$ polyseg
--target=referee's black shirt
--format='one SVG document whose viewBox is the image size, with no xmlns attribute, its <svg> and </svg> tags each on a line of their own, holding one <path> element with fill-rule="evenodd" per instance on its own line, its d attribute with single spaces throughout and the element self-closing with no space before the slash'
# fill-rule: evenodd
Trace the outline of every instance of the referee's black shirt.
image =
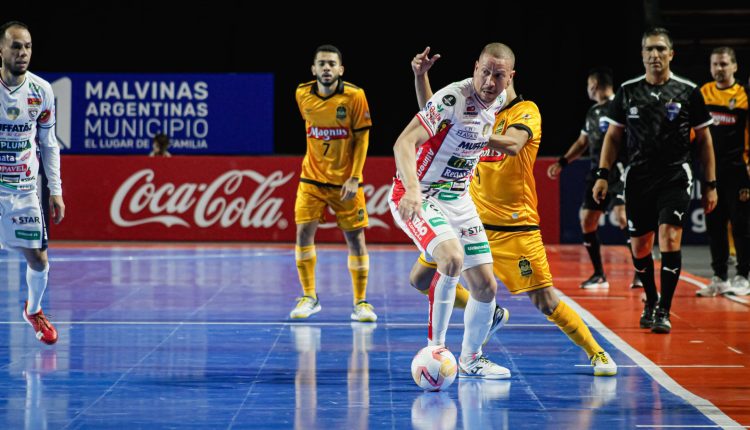
<svg viewBox="0 0 750 430">
<path fill-rule="evenodd" d="M 645 75 L 623 83 L 612 102 L 608 118 L 615 125 L 624 126 L 626 130 L 628 163 L 630 167 L 642 167 L 652 171 L 668 167 L 675 167 L 689 161 L 691 152 L 690 127 L 700 129 L 711 124 L 712 120 L 699 89 L 696 84 L 671 73 L 669 79 L 663 85 L 651 85 L 645 80 Z"/>
</svg>

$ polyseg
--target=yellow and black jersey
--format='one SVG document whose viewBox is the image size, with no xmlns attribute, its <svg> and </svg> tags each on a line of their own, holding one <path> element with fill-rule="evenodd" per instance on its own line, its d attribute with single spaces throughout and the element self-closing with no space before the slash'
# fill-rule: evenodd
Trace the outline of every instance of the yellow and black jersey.
<svg viewBox="0 0 750 430">
<path fill-rule="evenodd" d="M 703 85 L 701 91 L 706 105 L 713 119 L 713 123 L 710 128 L 716 157 L 717 171 L 723 167 L 737 166 L 747 162 L 746 155 L 748 144 L 748 97 L 747 90 L 741 85 L 737 83 L 725 89 L 719 89 L 714 81 Z"/>
<path fill-rule="evenodd" d="M 520 95 L 497 114 L 494 126 L 494 134 L 504 134 L 511 126 L 525 131 L 529 134 L 529 139 L 517 156 L 508 156 L 487 148 L 482 155 L 470 187 L 471 196 L 475 203 L 481 220 L 487 229 L 505 231 L 521 231 L 529 229 L 538 229 L 540 219 L 537 210 L 537 197 L 533 169 L 541 138 L 541 115 L 535 103 L 523 100 Z"/>
<path fill-rule="evenodd" d="M 351 176 L 354 159 L 355 134 L 368 131 L 372 124 L 368 104 L 363 90 L 349 83 L 340 80 L 337 90 L 330 96 L 324 97 L 317 93 L 316 80 L 301 84 L 296 89 L 296 100 L 306 126 L 307 140 L 306 154 L 302 166 L 301 178 L 308 180 L 308 182 L 340 186 Z"/>
</svg>

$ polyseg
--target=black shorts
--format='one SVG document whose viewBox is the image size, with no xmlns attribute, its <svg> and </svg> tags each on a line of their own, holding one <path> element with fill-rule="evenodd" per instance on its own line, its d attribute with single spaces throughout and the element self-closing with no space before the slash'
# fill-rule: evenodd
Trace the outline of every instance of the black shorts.
<svg viewBox="0 0 750 430">
<path fill-rule="evenodd" d="M 624 191 L 628 224 L 628 230 L 631 237 L 637 237 L 657 230 L 659 225 L 666 224 L 682 227 L 685 217 L 688 211 L 692 190 L 692 172 L 686 162 L 681 166 L 666 168 L 658 172 L 648 171 L 639 171 L 637 167 L 627 172 Z"/>
<path fill-rule="evenodd" d="M 587 177 L 584 192 L 583 200 L 581 208 L 586 210 L 601 211 L 606 213 L 616 206 L 625 204 L 623 193 L 623 181 L 618 181 L 608 183 L 608 192 L 606 197 L 601 203 L 597 203 L 593 198 L 593 187 L 596 179 Z"/>
</svg>

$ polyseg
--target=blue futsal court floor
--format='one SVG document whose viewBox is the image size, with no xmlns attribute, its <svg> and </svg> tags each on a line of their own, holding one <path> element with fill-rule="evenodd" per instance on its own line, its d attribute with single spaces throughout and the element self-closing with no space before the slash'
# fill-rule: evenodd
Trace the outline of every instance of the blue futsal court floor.
<svg viewBox="0 0 750 430">
<path fill-rule="evenodd" d="M 0 253 L 0 274 L 7 286 L 0 310 L 0 429 L 171 429 L 499 429 L 575 429 L 702 428 L 733 427 L 736 423 L 680 386 L 569 298 L 620 367 L 616 378 L 594 377 L 583 352 L 532 306 L 526 295 L 512 297 L 500 285 L 499 302 L 511 311 L 510 321 L 484 349 L 493 360 L 512 370 L 510 381 L 458 381 L 442 393 L 423 393 L 410 378 L 410 363 L 414 353 L 426 344 L 426 298 L 408 287 L 408 272 L 417 255 L 413 247 L 370 247 L 371 267 L 368 296 L 380 318 L 376 324 L 351 323 L 351 282 L 346 266 L 346 251 L 339 247 L 318 246 L 318 289 L 323 310 L 306 322 L 291 322 L 287 316 L 300 292 L 292 247 L 204 247 L 52 247 L 50 283 L 42 306 L 59 331 L 60 341 L 52 347 L 36 341 L 31 328 L 21 318 L 21 307 L 26 295 L 24 268 L 20 255 Z M 447 344 L 457 355 L 461 343 L 463 310 L 455 310 Z"/>
</svg>

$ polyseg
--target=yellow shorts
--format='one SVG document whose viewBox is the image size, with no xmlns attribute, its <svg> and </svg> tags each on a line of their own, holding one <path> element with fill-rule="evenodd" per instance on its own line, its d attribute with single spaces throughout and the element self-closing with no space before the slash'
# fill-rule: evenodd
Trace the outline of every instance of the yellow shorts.
<svg viewBox="0 0 750 430">
<path fill-rule="evenodd" d="M 502 232 L 486 230 L 493 259 L 493 269 L 495 276 L 503 282 L 510 293 L 517 294 L 552 286 L 552 278 L 540 231 Z"/>
<path fill-rule="evenodd" d="M 356 196 L 352 199 L 342 202 L 340 197 L 341 187 L 328 187 L 300 182 L 298 188 L 295 204 L 295 224 L 302 224 L 315 221 L 324 222 L 326 205 L 335 212 L 338 227 L 345 231 L 357 230 L 368 226 L 368 216 L 363 188 L 359 187 Z"/>
</svg>

